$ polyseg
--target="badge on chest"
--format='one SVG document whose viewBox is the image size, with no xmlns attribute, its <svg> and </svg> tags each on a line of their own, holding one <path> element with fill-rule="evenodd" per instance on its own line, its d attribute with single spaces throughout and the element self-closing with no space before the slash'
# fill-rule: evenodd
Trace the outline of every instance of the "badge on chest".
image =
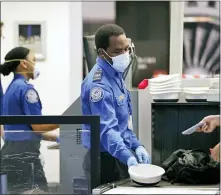
<svg viewBox="0 0 221 195">
<path fill-rule="evenodd" d="M 120 95 L 118 99 L 120 102 L 124 100 L 125 96 L 124 98 L 124 94 Z"/>
<path fill-rule="evenodd" d="M 132 115 L 130 115 L 128 121 L 128 130 L 129 128 L 132 132 L 133 130 L 133 126 Z"/>
</svg>

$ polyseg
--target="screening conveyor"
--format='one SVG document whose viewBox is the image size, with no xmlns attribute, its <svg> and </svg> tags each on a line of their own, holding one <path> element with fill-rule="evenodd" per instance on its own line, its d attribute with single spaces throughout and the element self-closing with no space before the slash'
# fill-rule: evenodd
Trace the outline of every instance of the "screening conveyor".
<svg viewBox="0 0 221 195">
<path fill-rule="evenodd" d="M 115 182 L 97 187 L 97 188 L 93 189 L 92 194 L 215 194 L 219 194 L 219 184 L 215 185 L 193 185 L 177 184 L 173 184 L 173 185 L 167 182 L 162 181 L 158 184 L 154 186 L 150 187 L 144 187 L 133 183 L 130 179 L 126 179 L 121 181 Z"/>
</svg>

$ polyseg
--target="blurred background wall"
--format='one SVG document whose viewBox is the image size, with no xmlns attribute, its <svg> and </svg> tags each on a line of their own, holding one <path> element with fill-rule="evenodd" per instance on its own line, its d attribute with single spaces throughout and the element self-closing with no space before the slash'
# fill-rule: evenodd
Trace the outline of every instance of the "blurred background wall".
<svg viewBox="0 0 221 195">
<path fill-rule="evenodd" d="M 107 23 L 116 23 L 124 28 L 128 37 L 132 38 L 135 45 L 136 51 L 138 58 L 138 65 L 133 74 L 133 87 L 136 87 L 143 79 L 157 76 L 159 74 L 168 74 L 170 71 L 170 61 L 169 57 L 170 53 L 170 41 L 176 41 L 174 40 L 170 40 L 170 26 L 172 18 L 170 16 L 171 7 L 169 2 L 164 1 L 158 2 L 149 1 L 143 2 L 132 2 L 119 1 L 117 2 L 83 2 L 83 31 L 84 35 L 89 35 L 94 34 L 97 28 L 101 25 Z M 185 1 L 184 14 L 183 57 L 182 74 L 204 76 L 210 74 L 219 74 L 220 70 L 220 58 L 219 45 L 220 41 L 219 18 L 219 11 L 220 1 L 205 1 L 201 2 L 195 1 Z M 100 11 L 98 12 L 98 7 Z"/>
</svg>

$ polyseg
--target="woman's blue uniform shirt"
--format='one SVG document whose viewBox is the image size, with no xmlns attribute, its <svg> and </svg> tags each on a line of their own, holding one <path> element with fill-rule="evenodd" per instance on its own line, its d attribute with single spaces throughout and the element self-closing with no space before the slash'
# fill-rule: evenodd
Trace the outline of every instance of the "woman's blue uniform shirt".
<svg viewBox="0 0 221 195">
<path fill-rule="evenodd" d="M 42 107 L 41 102 L 38 94 L 33 85 L 28 82 L 25 78 L 25 77 L 19 74 L 15 74 L 14 78 L 8 87 L 4 95 L 3 102 L 3 115 L 42 115 L 42 111 L 41 113 Z M 41 135 L 34 132 L 30 124 L 24 124 L 12 125 L 6 124 L 8 125 L 4 125 L 4 140 L 7 141 L 23 141 L 27 140 L 40 141 L 42 136 Z"/>
<path fill-rule="evenodd" d="M 129 149 L 135 150 L 139 146 L 141 146 L 140 142 L 137 139 L 135 134 L 128 127 L 128 123 L 129 119 L 132 114 L 132 107 L 131 103 L 130 94 L 123 82 L 122 74 L 116 71 L 104 60 L 100 58 L 97 58 L 97 63 L 90 72 L 87 76 L 83 82 L 81 89 L 82 111 L 84 115 L 100 115 L 100 130 L 101 152 L 106 151 L 121 161 L 126 164 L 129 157 L 134 156 Z M 82 143 L 86 148 L 90 149 L 90 131 L 82 131 Z M 83 125 L 83 130 L 90 130 L 90 125 Z"/>
</svg>

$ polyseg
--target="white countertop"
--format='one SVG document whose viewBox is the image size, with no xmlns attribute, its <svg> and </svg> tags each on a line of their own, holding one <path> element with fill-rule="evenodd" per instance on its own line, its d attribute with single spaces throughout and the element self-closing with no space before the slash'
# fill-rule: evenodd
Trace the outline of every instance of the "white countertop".
<svg viewBox="0 0 221 195">
<path fill-rule="evenodd" d="M 219 190 L 219 184 L 215 185 L 190 185 L 175 183 L 176 184 L 171 184 L 168 182 L 161 181 L 160 183 L 152 187 L 145 187 L 135 184 L 129 180 L 128 182 L 124 182 L 119 185 L 115 185 L 118 187 L 109 190 L 103 193 L 104 194 L 212 194 L 216 195 Z"/>
<path fill-rule="evenodd" d="M 121 186 L 112 189 L 102 194 L 216 194 L 219 190 L 219 188 L 206 188 L 198 187 L 200 188 L 194 187 L 195 188 L 177 187 L 127 187 Z"/>
</svg>

